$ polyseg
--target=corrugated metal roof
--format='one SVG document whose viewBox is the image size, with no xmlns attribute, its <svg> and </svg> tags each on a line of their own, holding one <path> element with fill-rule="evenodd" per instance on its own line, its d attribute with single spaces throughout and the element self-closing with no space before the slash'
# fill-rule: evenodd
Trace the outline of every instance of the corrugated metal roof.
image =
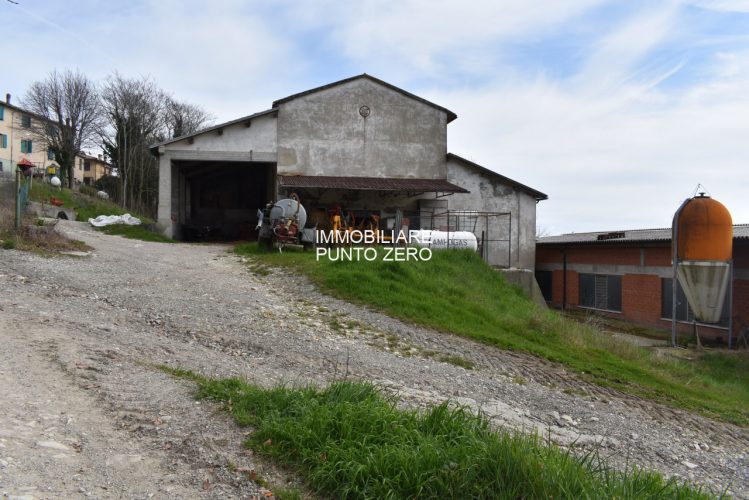
<svg viewBox="0 0 749 500">
<path fill-rule="evenodd" d="M 352 190 L 385 191 L 419 192 L 468 193 L 470 191 L 442 179 L 392 178 L 368 177 L 322 176 L 278 175 L 279 182 L 282 187 L 293 188 L 347 189 Z"/>
<path fill-rule="evenodd" d="M 574 233 L 539 238 L 536 243 L 540 245 L 563 244 L 615 244 L 635 242 L 646 242 L 671 241 L 671 228 L 658 228 L 656 229 L 637 229 L 633 230 Z M 749 239 L 749 224 L 738 224 L 733 226 L 734 232 L 734 239 Z"/>
</svg>

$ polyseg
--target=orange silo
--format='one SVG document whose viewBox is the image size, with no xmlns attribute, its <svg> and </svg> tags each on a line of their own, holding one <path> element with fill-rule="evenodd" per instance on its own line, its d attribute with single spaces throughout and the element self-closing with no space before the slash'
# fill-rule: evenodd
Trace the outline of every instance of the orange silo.
<svg viewBox="0 0 749 500">
<path fill-rule="evenodd" d="M 712 323 L 719 323 L 730 275 L 730 262 L 732 258 L 733 230 L 731 215 L 724 205 L 701 192 L 699 195 L 686 201 L 675 215 L 673 228 L 675 235 L 671 242 L 676 242 L 677 272 L 678 278 L 696 318 L 703 322 Z"/>
</svg>

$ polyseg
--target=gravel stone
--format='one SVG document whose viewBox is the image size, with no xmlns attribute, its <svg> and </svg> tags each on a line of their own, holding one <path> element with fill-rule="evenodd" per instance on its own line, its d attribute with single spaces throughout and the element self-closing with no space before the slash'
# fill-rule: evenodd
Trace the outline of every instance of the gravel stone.
<svg viewBox="0 0 749 500">
<path fill-rule="evenodd" d="M 421 408 L 448 400 L 485 412 L 497 426 L 537 434 L 581 453 L 600 448 L 615 467 L 636 465 L 749 499 L 748 430 L 587 383 L 560 365 L 517 352 L 503 351 L 465 339 L 405 324 L 380 313 L 328 297 L 302 277 L 287 270 L 273 270 L 267 275 L 256 274 L 224 245 L 175 245 L 141 242 L 95 232 L 85 224 L 62 220 L 55 229 L 94 248 L 90 256 L 47 258 L 14 250 L 0 251 L 0 369 L 3 382 L 0 403 L 0 484 L 6 496 L 79 497 L 84 493 L 96 498 L 261 498 L 266 490 L 251 481 L 243 470 L 254 470 L 271 485 L 298 484 L 298 480 L 243 449 L 246 432 L 211 403 L 193 401 L 193 384 L 172 378 L 154 367 L 164 365 L 188 369 L 210 377 L 240 377 L 263 386 L 325 384 L 344 377 L 369 380 L 398 395 L 402 407 Z M 473 371 L 441 361 L 439 354 L 457 355 L 476 365 Z M 34 445 L 43 442 L 59 443 L 67 450 Z M 574 419 L 564 409 L 574 409 Z"/>
</svg>

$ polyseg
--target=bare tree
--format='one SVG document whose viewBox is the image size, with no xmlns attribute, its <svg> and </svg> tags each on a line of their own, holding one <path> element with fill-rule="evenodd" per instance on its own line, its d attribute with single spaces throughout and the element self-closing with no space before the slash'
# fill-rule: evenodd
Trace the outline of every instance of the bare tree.
<svg viewBox="0 0 749 500">
<path fill-rule="evenodd" d="M 149 77 L 127 78 L 116 73 L 108 78 L 102 87 L 101 95 L 106 125 L 101 132 L 103 149 L 118 172 L 119 191 L 114 197 L 122 206 L 144 215 L 155 216 L 158 198 L 158 161 L 150 154 L 149 147 L 153 143 L 193 132 L 205 126 L 212 117 L 200 106 L 180 101 L 166 94 Z"/>
<path fill-rule="evenodd" d="M 164 121 L 166 136 L 169 138 L 174 138 L 195 132 L 209 125 L 215 118 L 198 105 L 179 101 L 170 96 L 165 96 L 165 114 Z"/>
<path fill-rule="evenodd" d="M 69 187 L 73 187 L 73 178 L 75 157 L 85 145 L 93 145 L 101 120 L 101 107 L 96 85 L 81 72 L 68 70 L 61 72 L 54 70 L 44 80 L 35 82 L 31 85 L 23 101 L 24 108 L 45 120 L 32 120 L 32 130 L 54 153 Z"/>
<path fill-rule="evenodd" d="M 103 149 L 117 170 L 120 183 L 119 201 L 122 206 L 149 215 L 153 215 L 158 193 L 158 166 L 155 159 L 149 154 L 148 146 L 163 135 L 165 101 L 164 94 L 150 78 L 129 79 L 116 73 L 107 79 L 102 88 L 102 104 L 107 125 L 101 130 Z"/>
<path fill-rule="evenodd" d="M 550 236 L 551 234 L 547 227 L 546 227 L 542 225 L 537 225 L 536 232 L 536 238 L 537 240 L 544 237 Z"/>
</svg>

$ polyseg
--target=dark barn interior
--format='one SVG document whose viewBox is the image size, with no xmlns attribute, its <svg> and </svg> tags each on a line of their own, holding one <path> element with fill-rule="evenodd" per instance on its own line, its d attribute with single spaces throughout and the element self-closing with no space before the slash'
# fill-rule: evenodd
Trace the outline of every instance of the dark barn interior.
<svg viewBox="0 0 749 500">
<path fill-rule="evenodd" d="M 180 233 L 178 238 L 184 241 L 217 241 L 248 240 L 256 238 L 257 210 L 265 206 L 272 198 L 275 169 L 275 163 L 245 162 L 234 162 L 182 161 L 178 163 L 180 209 L 179 213 Z"/>
</svg>

